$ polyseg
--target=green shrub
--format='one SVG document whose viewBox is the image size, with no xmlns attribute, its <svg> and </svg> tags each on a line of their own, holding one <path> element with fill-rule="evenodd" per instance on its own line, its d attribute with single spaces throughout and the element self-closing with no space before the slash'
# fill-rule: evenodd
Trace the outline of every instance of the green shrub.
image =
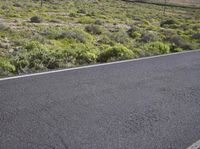
<svg viewBox="0 0 200 149">
<path fill-rule="evenodd" d="M 172 45 L 170 49 L 170 53 L 171 52 L 175 53 L 173 52 L 180 52 L 184 50 L 181 48 L 177 48 L 176 46 Z"/>
<path fill-rule="evenodd" d="M 89 33 L 96 35 L 100 35 L 102 32 L 102 30 L 99 26 L 95 25 L 89 25 L 85 27 L 85 30 Z"/>
<path fill-rule="evenodd" d="M 175 45 L 175 48 L 182 48 L 184 50 L 192 50 L 193 48 L 193 46 L 188 42 L 184 40 L 184 39 L 177 35 L 178 36 L 173 36 L 168 38 L 168 39 L 166 40 Z"/>
<path fill-rule="evenodd" d="M 41 43 L 44 44 L 50 43 L 49 40 L 48 40 L 43 36 L 39 34 L 36 34 L 32 36 L 31 39 L 32 40 L 36 40 Z"/>
<path fill-rule="evenodd" d="M 92 17 L 96 15 L 97 14 L 93 11 L 88 13 L 85 15 Z"/>
<path fill-rule="evenodd" d="M 76 12 L 79 13 L 86 14 L 88 12 L 84 9 L 80 9 Z"/>
<path fill-rule="evenodd" d="M 44 60 L 44 63 L 47 69 L 51 69 L 62 68 L 69 66 L 73 66 L 75 64 L 75 60 L 74 53 L 72 51 L 68 50 L 56 49 L 58 50 L 52 50 L 47 53 L 48 55 L 48 60 L 47 58 L 45 62 Z"/>
<path fill-rule="evenodd" d="M 41 23 L 42 22 L 42 18 L 41 18 L 37 16 L 34 16 L 30 18 L 31 23 Z"/>
<path fill-rule="evenodd" d="M 5 76 L 15 72 L 15 69 L 16 71 L 14 64 L 13 66 L 8 58 L 0 57 L 0 76 Z"/>
<path fill-rule="evenodd" d="M 143 20 L 144 25 L 145 25 L 149 26 L 150 24 L 150 22 L 146 20 Z"/>
<path fill-rule="evenodd" d="M 114 42 L 107 36 L 103 36 L 96 42 L 99 44 L 103 44 L 114 45 Z"/>
<path fill-rule="evenodd" d="M 96 20 L 94 23 L 94 24 L 99 25 L 103 25 L 105 23 L 101 20 Z"/>
<path fill-rule="evenodd" d="M 163 38 L 164 39 L 170 38 L 172 36 L 176 36 L 177 34 L 176 30 L 172 29 L 161 29 L 160 31 L 161 35 Z"/>
<path fill-rule="evenodd" d="M 13 65 L 15 65 L 17 73 L 23 73 L 32 72 L 36 71 L 41 70 L 53 69 L 58 68 L 64 65 L 65 63 L 65 59 L 66 53 L 54 50 L 49 50 L 38 42 L 33 41 L 33 42 L 28 43 L 23 48 L 18 51 L 17 51 L 16 55 L 13 56 Z"/>
<path fill-rule="evenodd" d="M 69 51 L 73 52 L 72 53 L 73 58 L 75 59 L 74 64 L 77 65 L 82 65 L 86 64 L 95 63 L 97 58 L 98 52 L 99 52 L 97 48 L 91 44 L 89 43 L 86 44 L 82 43 L 74 43 L 72 44 L 68 47 Z"/>
<path fill-rule="evenodd" d="M 129 59 L 134 57 L 134 53 L 132 51 L 121 45 L 117 45 L 113 47 L 111 47 L 109 48 L 100 53 L 99 58 L 98 56 L 98 61 L 101 62 L 105 62 L 119 60 Z"/>
<path fill-rule="evenodd" d="M 39 43 L 35 42 L 30 42 L 32 43 L 27 43 L 24 48 L 20 49 L 13 58 L 13 64 L 15 65 L 17 73 L 26 72 L 28 72 L 30 70 L 41 70 L 45 69 L 44 64 L 43 66 L 43 62 L 47 57 L 47 56 L 46 52 Z"/>
<path fill-rule="evenodd" d="M 168 19 L 163 21 L 160 23 L 161 28 L 162 27 L 169 26 L 169 25 L 173 25 L 178 24 L 176 23 L 178 22 L 173 19 Z"/>
<path fill-rule="evenodd" d="M 127 32 L 130 37 L 134 39 L 136 39 L 140 37 L 141 37 L 140 30 L 138 27 L 132 26 Z"/>
<path fill-rule="evenodd" d="M 63 30 L 65 29 L 56 28 L 46 27 L 46 28 L 40 31 L 40 35 L 44 36 L 50 39 L 55 39 L 59 37 L 64 31 Z"/>
<path fill-rule="evenodd" d="M 97 57 L 96 53 L 91 50 L 79 50 L 78 52 L 77 50 L 76 63 L 80 65 L 87 64 L 95 63 L 97 58 Z"/>
<path fill-rule="evenodd" d="M 151 55 L 166 54 L 170 52 L 170 47 L 169 45 L 162 42 L 157 41 L 155 42 L 151 42 L 144 45 L 144 49 L 145 55 L 149 56 Z"/>
<path fill-rule="evenodd" d="M 121 44 L 125 44 L 129 42 L 129 37 L 126 31 L 120 30 L 120 31 L 112 33 L 111 35 L 110 33 L 110 39 L 114 40 L 116 42 Z"/>
<path fill-rule="evenodd" d="M 19 50 L 13 58 L 13 63 L 16 67 L 17 73 L 24 73 L 37 71 L 42 70 L 53 69 L 71 66 L 77 65 L 81 65 L 86 64 L 95 63 L 97 58 L 98 52 L 94 50 L 92 50 L 92 47 L 88 47 L 86 44 L 79 43 L 73 44 L 65 49 L 66 50 L 60 49 L 56 50 L 52 49 L 48 49 L 44 46 L 39 43 L 34 41 L 35 42 L 31 42 L 26 45 L 25 45 L 23 49 Z"/>
<path fill-rule="evenodd" d="M 25 44 L 25 49 L 29 51 L 36 49 L 43 49 L 43 47 L 39 42 L 35 41 L 32 41 Z"/>
<path fill-rule="evenodd" d="M 134 39 L 138 39 L 142 36 L 141 35 L 139 32 L 136 32 L 132 33 L 131 37 Z"/>
<path fill-rule="evenodd" d="M 90 24 L 95 22 L 94 21 L 91 17 L 87 16 L 83 16 L 79 18 L 78 23 L 86 24 Z"/>
<path fill-rule="evenodd" d="M 191 28 L 196 31 L 200 30 L 200 25 L 195 25 Z"/>
<path fill-rule="evenodd" d="M 144 56 L 144 53 L 142 49 L 140 48 L 135 48 L 132 50 L 134 53 L 136 58 Z"/>
<path fill-rule="evenodd" d="M 77 14 L 72 12 L 72 13 L 69 14 L 70 17 L 76 17 L 77 15 Z"/>
<path fill-rule="evenodd" d="M 2 11 L 3 10 L 5 10 L 9 9 L 9 7 L 5 5 L 1 6 Z"/>
<path fill-rule="evenodd" d="M 196 33 L 192 35 L 192 38 L 195 39 L 200 40 L 200 33 Z"/>
<path fill-rule="evenodd" d="M 157 37 L 156 33 L 152 32 L 146 32 L 142 34 L 140 41 L 143 42 L 148 43 L 146 42 L 151 42 L 159 40 L 158 35 Z"/>
<path fill-rule="evenodd" d="M 78 42 L 85 43 L 88 41 L 86 40 L 91 40 L 92 38 L 89 34 L 81 30 L 75 29 L 71 30 L 67 30 L 66 32 L 62 32 L 61 34 L 56 37 L 56 39 L 64 39 L 64 38 L 68 39 L 72 39 L 77 41 Z"/>
</svg>

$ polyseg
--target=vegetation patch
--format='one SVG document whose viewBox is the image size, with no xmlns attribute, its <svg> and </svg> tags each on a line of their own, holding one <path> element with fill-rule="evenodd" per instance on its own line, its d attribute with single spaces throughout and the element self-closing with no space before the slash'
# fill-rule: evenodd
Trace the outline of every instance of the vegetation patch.
<svg viewBox="0 0 200 149">
<path fill-rule="evenodd" d="M 176 23 L 178 22 L 173 19 L 168 19 L 163 21 L 162 21 L 160 25 L 162 27 L 173 25 L 178 24 Z"/>
<path fill-rule="evenodd" d="M 144 45 L 144 47 L 145 55 L 149 56 L 151 55 L 166 54 L 170 52 L 170 48 L 169 44 L 167 44 L 162 42 L 156 41 L 158 42 L 151 42 Z"/>
<path fill-rule="evenodd" d="M 41 18 L 37 16 L 34 16 L 30 18 L 31 23 L 41 23 L 42 22 L 42 18 Z"/>
<path fill-rule="evenodd" d="M 62 0 L 58 1 L 48 0 L 44 1 L 42 8 L 39 0 L 30 1 L 24 0 L 18 1 L 14 0 L 0 1 L 0 76 L 7 76 L 53 69 L 72 67 L 97 63 L 136 58 L 144 56 L 156 55 L 187 50 L 200 49 L 200 9 L 195 9 L 187 7 L 175 7 L 167 6 L 163 15 L 163 5 L 157 5 L 138 3 L 130 3 L 120 0 L 100 0 L 96 1 L 90 0 L 83 1 L 79 0 L 74 1 L 70 0 Z"/>
<path fill-rule="evenodd" d="M 90 33 L 96 35 L 100 35 L 102 32 L 102 30 L 99 26 L 95 25 L 89 25 L 85 27 L 85 30 Z"/>
<path fill-rule="evenodd" d="M 72 30 L 68 30 L 61 33 L 55 38 L 58 39 L 65 39 L 63 38 L 67 39 L 71 39 L 74 40 L 78 42 L 86 43 L 88 41 L 92 39 L 90 35 L 83 31 L 83 30 L 74 29 Z"/>
<path fill-rule="evenodd" d="M 113 47 L 110 47 L 102 52 L 100 54 L 98 58 L 98 61 L 101 62 L 106 62 L 118 60 L 122 60 L 127 59 L 134 58 L 134 53 L 129 49 L 128 49 L 125 47 L 121 45 L 117 45 Z"/>
</svg>

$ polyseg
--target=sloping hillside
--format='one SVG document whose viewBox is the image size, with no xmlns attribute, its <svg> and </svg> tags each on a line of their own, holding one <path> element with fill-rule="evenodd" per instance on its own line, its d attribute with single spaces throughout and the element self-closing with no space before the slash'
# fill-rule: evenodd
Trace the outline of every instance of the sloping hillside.
<svg viewBox="0 0 200 149">
<path fill-rule="evenodd" d="M 163 7 L 164 6 L 140 3 L 130 3 L 119 0 L 61 0 L 54 0 L 58 3 L 51 3 L 45 0 L 42 8 L 39 1 L 17 0 L 0 1 L 0 76 L 4 76 L 35 72 L 61 68 L 72 67 L 83 65 L 113 61 L 168 53 L 196 49 L 200 49 L 200 9 L 177 7 L 166 7 L 165 15 Z"/>
</svg>

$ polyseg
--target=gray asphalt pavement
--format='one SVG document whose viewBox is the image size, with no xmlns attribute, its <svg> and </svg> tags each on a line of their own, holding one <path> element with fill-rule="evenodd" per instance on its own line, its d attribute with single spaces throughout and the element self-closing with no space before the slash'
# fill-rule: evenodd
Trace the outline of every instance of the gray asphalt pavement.
<svg viewBox="0 0 200 149">
<path fill-rule="evenodd" d="M 200 139 L 200 52 L 197 51 L 188 53 L 122 63 L 56 73 L 15 79 L 0 81 L 0 149 L 184 149 Z"/>
</svg>

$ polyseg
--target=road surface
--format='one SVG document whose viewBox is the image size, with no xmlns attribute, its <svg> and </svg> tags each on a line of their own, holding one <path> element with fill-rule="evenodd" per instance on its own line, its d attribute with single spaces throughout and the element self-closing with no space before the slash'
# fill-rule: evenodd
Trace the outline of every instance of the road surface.
<svg viewBox="0 0 200 149">
<path fill-rule="evenodd" d="M 200 51 L 191 52 L 132 61 L 123 62 L 105 65 L 47 74 L 4 80 L 0 80 L 0 149 L 185 149 L 200 139 Z"/>
</svg>

